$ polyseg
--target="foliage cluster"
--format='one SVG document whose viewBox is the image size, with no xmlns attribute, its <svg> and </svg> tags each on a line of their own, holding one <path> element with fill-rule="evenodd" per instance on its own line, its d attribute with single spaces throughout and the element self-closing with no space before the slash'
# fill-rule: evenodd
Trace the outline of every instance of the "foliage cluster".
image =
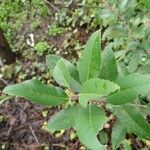
<svg viewBox="0 0 150 150">
<path fill-rule="evenodd" d="M 74 128 L 81 142 L 89 148 L 95 150 L 106 149 L 106 146 L 101 144 L 97 138 L 97 134 L 102 130 L 104 126 L 109 120 L 106 114 L 106 111 L 111 111 L 117 118 L 116 122 L 113 128 L 112 135 L 112 146 L 113 150 L 116 150 L 125 137 L 126 133 L 134 133 L 142 139 L 150 139 L 150 124 L 145 120 L 147 115 L 145 112 L 149 110 L 149 105 L 143 105 L 138 99 L 138 95 L 140 94 L 144 95 L 150 93 L 150 75 L 135 74 L 135 73 L 123 76 L 120 70 L 118 72 L 118 65 L 114 54 L 111 49 L 106 49 L 101 53 L 100 41 L 101 41 L 100 30 L 94 32 L 88 40 L 81 58 L 77 64 L 77 67 L 67 60 L 56 55 L 48 55 L 46 59 L 49 68 L 53 75 L 53 77 L 58 84 L 68 89 L 69 92 L 65 92 L 60 88 L 50 85 L 51 86 L 46 85 L 35 79 L 31 80 L 28 80 L 18 84 L 9 86 L 2 91 L 10 95 L 23 97 L 39 104 L 47 106 L 57 106 L 61 104 L 68 103 L 69 107 L 60 111 L 60 112 L 48 121 L 48 130 L 58 130 L 70 128 Z"/>
<path fill-rule="evenodd" d="M 27 19 L 32 17 L 36 15 L 41 17 L 49 13 L 48 7 L 47 7 L 43 1 L 39 0 L 26 1 L 22 0 L 6 0 L 8 1 L 3 0 L 1 1 L 0 2 L 0 17 L 1 23 L 0 21 L 0 26 L 6 33 L 12 35 L 7 37 L 11 38 L 10 37 L 14 34 L 12 33 L 14 30 L 18 30 L 16 29 L 21 28 L 23 22 L 26 22 Z"/>
<path fill-rule="evenodd" d="M 148 68 L 150 68 L 150 60 L 149 62 L 150 56 L 149 50 L 150 44 L 149 46 L 150 40 L 150 33 L 150 21 L 149 10 L 150 10 L 149 6 L 150 2 L 147 0 L 143 0 L 139 1 L 135 0 L 127 0 L 123 1 L 117 0 L 107 0 L 98 8 L 96 14 L 97 22 L 99 22 L 105 29 L 102 36 L 102 40 L 104 41 L 104 47 L 106 48 L 110 48 L 120 52 L 116 52 L 116 56 L 119 58 L 119 62 L 123 65 L 125 66 L 126 73 L 131 73 L 136 71 L 139 72 L 145 73 L 150 71 Z"/>
</svg>

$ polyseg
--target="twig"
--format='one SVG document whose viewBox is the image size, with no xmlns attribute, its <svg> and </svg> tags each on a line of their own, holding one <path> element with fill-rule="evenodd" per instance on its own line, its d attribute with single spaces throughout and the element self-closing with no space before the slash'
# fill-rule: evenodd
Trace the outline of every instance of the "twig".
<svg viewBox="0 0 150 150">
<path fill-rule="evenodd" d="M 75 142 L 71 148 L 71 150 L 77 149 L 77 148 L 79 145 L 79 141 Z"/>
<path fill-rule="evenodd" d="M 39 142 L 36 135 L 35 136 L 35 132 L 34 132 L 32 127 L 30 125 L 29 127 L 30 129 L 32 134 L 35 139 L 35 140 L 39 145 Z"/>
<path fill-rule="evenodd" d="M 27 123 L 13 129 L 13 132 L 15 132 L 29 126 L 29 124 L 35 123 L 35 121 L 31 122 L 27 122 Z M 37 121 L 40 126 L 43 125 L 43 120 L 39 120 L 41 121 Z M 0 133 L 5 132 L 9 129 L 4 129 L 0 131 L 2 132 Z"/>
<path fill-rule="evenodd" d="M 33 149 L 46 146 L 48 144 L 36 144 L 38 145 L 34 144 L 29 145 L 25 144 L 20 144 L 14 143 L 10 143 L 11 146 L 16 146 L 20 147 L 18 148 L 23 147 L 27 149 L 31 149 L 32 147 L 32 149 L 35 148 Z"/>
<path fill-rule="evenodd" d="M 2 81 L 5 85 L 9 85 L 8 82 L 1 78 L 0 77 L 0 81 Z"/>
<path fill-rule="evenodd" d="M 1 100 L 0 101 L 0 105 L 5 101 L 9 100 L 15 97 L 13 96 L 8 96 L 6 97 Z"/>
<path fill-rule="evenodd" d="M 42 0 L 49 5 L 51 6 L 49 7 L 51 7 L 59 13 L 60 13 L 59 9 L 52 4 L 52 3 L 46 0 Z"/>
<path fill-rule="evenodd" d="M 80 7 L 81 7 L 94 8 L 99 8 L 99 6 L 92 6 L 89 4 L 75 4 Z"/>
<path fill-rule="evenodd" d="M 63 144 L 59 144 L 56 143 L 52 144 L 52 146 L 64 148 L 65 148 L 67 147 Z"/>
</svg>

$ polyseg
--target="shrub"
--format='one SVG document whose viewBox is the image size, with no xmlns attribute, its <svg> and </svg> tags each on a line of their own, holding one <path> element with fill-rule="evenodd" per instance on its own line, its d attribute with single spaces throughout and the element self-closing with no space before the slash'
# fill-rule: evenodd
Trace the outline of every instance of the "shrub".
<svg viewBox="0 0 150 150">
<path fill-rule="evenodd" d="M 7 94 L 22 97 L 33 101 L 34 102 L 47 106 L 57 106 L 69 102 L 70 105 L 51 118 L 48 122 L 48 126 L 49 130 L 59 130 L 73 127 L 75 129 L 80 141 L 88 148 L 94 150 L 102 150 L 106 149 L 106 145 L 102 145 L 96 135 L 102 130 L 104 126 L 109 120 L 106 114 L 107 111 L 111 111 L 116 118 L 116 121 L 112 131 L 112 148 L 113 150 L 117 149 L 125 137 L 125 133 L 135 133 L 139 138 L 146 139 L 150 139 L 150 124 L 145 120 L 146 116 L 142 110 L 146 110 L 149 108 L 145 105 L 143 106 L 138 99 L 139 94 L 146 95 L 150 90 L 150 75 L 145 75 L 133 73 L 123 76 L 121 72 L 118 69 L 117 61 L 112 50 L 108 48 L 101 52 L 100 40 L 101 41 L 100 31 L 96 31 L 91 36 L 87 42 L 83 54 L 76 67 L 70 61 L 55 55 L 48 55 L 46 58 L 46 62 L 56 82 L 70 91 L 66 94 L 60 87 L 56 87 L 52 85 L 46 85 L 37 80 L 28 80 L 18 84 L 9 86 L 2 91 Z"/>
</svg>

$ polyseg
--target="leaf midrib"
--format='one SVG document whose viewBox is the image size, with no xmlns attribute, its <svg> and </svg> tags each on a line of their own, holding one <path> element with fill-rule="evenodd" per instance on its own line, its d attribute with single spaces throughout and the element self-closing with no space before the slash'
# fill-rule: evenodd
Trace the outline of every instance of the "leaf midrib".
<svg viewBox="0 0 150 150">
<path fill-rule="evenodd" d="M 90 72 L 89 74 L 90 70 L 91 63 L 92 55 L 92 50 L 91 52 L 90 59 L 88 67 L 87 78 L 86 82 L 87 80 L 88 82 L 89 76 Z"/>
<path fill-rule="evenodd" d="M 65 77 L 62 72 L 61 70 L 60 73 L 62 76 L 65 82 L 67 87 L 70 88 L 68 83 Z M 69 71 L 67 67 L 66 66 L 67 71 Z M 59 68 L 60 70 L 62 69 L 60 68 Z M 69 81 L 71 79 L 70 77 Z"/>
<path fill-rule="evenodd" d="M 90 55 L 91 53 L 90 58 L 89 65 L 88 66 L 90 67 L 88 67 L 87 80 L 91 77 L 88 76 L 91 74 L 89 73 L 90 71 L 91 64 L 92 60 L 91 62 L 92 58 L 93 50 L 91 50 L 91 51 Z M 95 44 L 97 41 L 96 41 L 97 39 L 97 37 L 93 44 L 94 46 Z M 92 45 L 92 47 L 93 47 L 93 46 Z"/>
<path fill-rule="evenodd" d="M 91 103 L 90 103 L 88 111 L 89 113 L 89 119 L 91 128 L 96 135 L 93 125 L 92 117 L 91 110 Z"/>
<path fill-rule="evenodd" d="M 59 97 L 46 94 L 38 92 L 32 89 L 32 91 L 29 91 L 29 93 L 34 94 L 39 94 L 44 96 L 48 96 L 48 97 L 57 99 L 68 100 L 68 98 Z M 15 93 L 15 96 L 24 97 L 28 97 L 26 96 L 21 96 L 18 94 L 16 95 Z M 8 89 L 8 91 L 9 91 L 9 90 Z M 33 91 L 34 91 L 34 92 L 33 93 Z M 13 95 L 13 94 L 12 93 L 12 95 Z"/>
</svg>

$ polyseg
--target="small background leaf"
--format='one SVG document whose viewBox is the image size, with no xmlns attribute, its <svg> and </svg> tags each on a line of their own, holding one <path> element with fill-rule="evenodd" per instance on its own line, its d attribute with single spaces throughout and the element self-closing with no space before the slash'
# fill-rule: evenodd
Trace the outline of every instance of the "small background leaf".
<svg viewBox="0 0 150 150">
<path fill-rule="evenodd" d="M 148 0 L 144 0 L 144 4 L 146 8 L 150 11 L 150 1 Z"/>
<path fill-rule="evenodd" d="M 51 73 L 52 73 L 57 63 L 61 58 L 60 56 L 56 55 L 47 55 L 46 58 L 46 63 L 48 67 L 49 68 Z"/>
<path fill-rule="evenodd" d="M 123 140 L 123 146 L 125 150 L 132 150 L 131 143 L 130 145 L 129 141 L 125 140 L 124 142 Z"/>
<path fill-rule="evenodd" d="M 133 55 L 132 56 L 130 59 L 128 67 L 129 67 L 129 71 L 132 73 L 138 68 L 139 62 L 139 55 L 137 53 Z"/>
</svg>

